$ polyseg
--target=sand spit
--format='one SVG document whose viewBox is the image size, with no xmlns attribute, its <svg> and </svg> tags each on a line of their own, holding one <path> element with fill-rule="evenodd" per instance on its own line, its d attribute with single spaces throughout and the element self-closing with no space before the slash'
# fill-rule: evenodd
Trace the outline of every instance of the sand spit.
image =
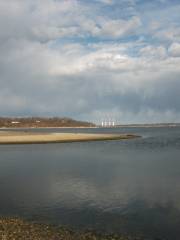
<svg viewBox="0 0 180 240">
<path fill-rule="evenodd" d="M 0 144 L 24 144 L 53 143 L 77 142 L 92 141 L 97 141 L 114 140 L 131 139 L 139 137 L 140 136 L 128 134 L 99 134 L 79 133 L 43 133 L 23 132 L 19 132 L 13 131 L 15 132 L 5 131 L 1 131 L 0 134 Z"/>
</svg>

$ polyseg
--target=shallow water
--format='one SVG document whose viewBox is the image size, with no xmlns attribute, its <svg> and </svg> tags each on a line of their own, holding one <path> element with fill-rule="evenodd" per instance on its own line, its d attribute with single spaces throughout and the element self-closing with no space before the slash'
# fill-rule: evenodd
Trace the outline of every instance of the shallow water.
<svg viewBox="0 0 180 240">
<path fill-rule="evenodd" d="M 0 145 L 0 215 L 5 216 L 18 216 L 33 220 L 38 220 L 52 223 L 68 225 L 77 228 L 90 228 L 110 232 L 119 232 L 137 234 L 141 233 L 147 236 L 158 237 L 172 240 L 179 239 L 180 233 L 180 128 L 125 128 L 107 129 L 40 129 L 44 131 L 105 132 L 119 132 L 134 133 L 142 136 L 141 139 L 114 141 L 74 143 L 35 145 Z"/>
</svg>

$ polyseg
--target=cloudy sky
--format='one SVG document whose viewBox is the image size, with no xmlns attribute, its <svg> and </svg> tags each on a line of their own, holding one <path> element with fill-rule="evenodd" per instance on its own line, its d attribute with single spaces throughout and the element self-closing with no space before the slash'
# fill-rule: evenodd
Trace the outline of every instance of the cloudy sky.
<svg viewBox="0 0 180 240">
<path fill-rule="evenodd" d="M 62 116 L 71 117 L 82 120 L 97 121 L 110 117 L 121 123 L 166 122 L 180 122 L 180 0 L 54 0 L 0 0 L 0 116 Z"/>
</svg>

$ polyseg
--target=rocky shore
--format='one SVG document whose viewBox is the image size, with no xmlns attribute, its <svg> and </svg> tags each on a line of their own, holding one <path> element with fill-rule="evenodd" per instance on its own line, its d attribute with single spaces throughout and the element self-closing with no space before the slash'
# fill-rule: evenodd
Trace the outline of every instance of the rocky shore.
<svg viewBox="0 0 180 240">
<path fill-rule="evenodd" d="M 3 240 L 145 240 L 145 239 L 139 236 L 140 237 L 123 236 L 112 234 L 114 235 L 108 235 L 95 233 L 91 231 L 87 231 L 81 232 L 68 229 L 64 227 L 60 227 L 44 224 L 30 222 L 19 219 L 13 218 L 1 218 L 0 221 L 0 239 Z"/>
</svg>

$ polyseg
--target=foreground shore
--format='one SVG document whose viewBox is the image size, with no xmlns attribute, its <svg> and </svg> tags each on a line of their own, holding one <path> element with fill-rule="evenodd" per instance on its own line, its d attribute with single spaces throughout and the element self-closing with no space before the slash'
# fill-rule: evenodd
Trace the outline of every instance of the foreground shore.
<svg viewBox="0 0 180 240">
<path fill-rule="evenodd" d="M 68 229 L 69 228 L 61 227 L 57 227 L 50 225 L 30 222 L 19 219 L 11 218 L 1 218 L 0 221 L 0 239 L 5 240 L 144 240 L 144 238 L 140 237 L 122 236 L 114 234 L 110 235 L 100 234 L 90 231 L 85 231 L 81 232 Z"/>
<path fill-rule="evenodd" d="M 131 139 L 139 137 L 139 136 L 128 134 L 99 134 L 79 133 L 38 133 L 28 132 L 4 131 L 0 131 L 0 144 L 25 144 L 56 143 L 74 142 L 95 141 L 115 140 L 130 139 Z"/>
</svg>

